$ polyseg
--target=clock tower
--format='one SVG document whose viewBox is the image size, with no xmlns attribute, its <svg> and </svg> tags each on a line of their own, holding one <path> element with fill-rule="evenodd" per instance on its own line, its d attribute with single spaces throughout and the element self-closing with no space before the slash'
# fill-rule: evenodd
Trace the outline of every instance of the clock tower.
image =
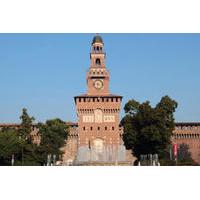
<svg viewBox="0 0 200 200">
<path fill-rule="evenodd" d="M 104 49 L 104 45 L 101 37 L 97 35 L 98 36 L 95 36 L 92 42 L 91 48 L 90 59 L 91 60 L 90 64 L 90 68 L 87 74 L 88 96 L 89 95 L 109 95 L 109 73 L 106 68 L 105 63 L 106 53 L 105 55 Z"/>
<path fill-rule="evenodd" d="M 107 163 L 125 160 L 125 148 L 122 141 L 121 137 L 122 131 L 119 126 L 120 122 L 120 113 L 122 97 L 123 96 L 111 94 L 109 89 L 109 85 L 110 75 L 105 63 L 106 55 L 104 48 L 104 43 L 102 37 L 99 35 L 95 35 L 93 39 L 91 44 L 90 59 L 90 66 L 86 76 L 87 84 L 87 93 L 74 97 L 77 111 L 78 123 L 78 145 L 77 162 L 84 162 L 88 163 L 93 162 L 107 162 Z"/>
</svg>

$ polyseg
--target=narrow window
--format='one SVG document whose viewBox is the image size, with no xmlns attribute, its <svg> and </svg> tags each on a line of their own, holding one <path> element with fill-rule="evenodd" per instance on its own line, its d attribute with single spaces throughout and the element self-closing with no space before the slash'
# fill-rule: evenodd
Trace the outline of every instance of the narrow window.
<svg viewBox="0 0 200 200">
<path fill-rule="evenodd" d="M 105 130 L 107 130 L 107 127 L 105 127 Z"/>
<path fill-rule="evenodd" d="M 85 127 L 83 127 L 84 132 L 85 131 Z"/>
<path fill-rule="evenodd" d="M 93 127 L 90 127 L 91 132 L 93 129 Z"/>
<path fill-rule="evenodd" d="M 99 65 L 100 65 L 100 59 L 98 57 L 96 60 L 96 64 Z"/>
<path fill-rule="evenodd" d="M 98 130 L 100 130 L 100 127 L 98 127 Z"/>
<path fill-rule="evenodd" d="M 114 131 L 114 127 L 112 127 L 113 132 Z"/>
</svg>

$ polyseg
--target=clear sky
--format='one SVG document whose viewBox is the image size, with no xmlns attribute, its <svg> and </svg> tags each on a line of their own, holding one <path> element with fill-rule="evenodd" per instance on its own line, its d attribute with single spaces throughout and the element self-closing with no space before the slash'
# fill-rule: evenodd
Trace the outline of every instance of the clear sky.
<svg viewBox="0 0 200 200">
<path fill-rule="evenodd" d="M 73 97 L 86 92 L 86 72 L 89 67 L 90 61 L 89 55 L 91 42 L 94 34 L 0 34 L 0 123 L 11 122 L 19 122 L 19 118 L 22 108 L 26 107 L 31 115 L 39 121 L 58 117 L 65 121 L 76 121 L 76 113 Z M 106 62 L 111 74 L 110 88 L 112 93 L 124 96 L 122 108 L 127 101 L 132 98 L 141 102 L 147 100 L 151 102 L 153 106 L 159 101 L 162 96 L 167 95 L 176 100 L 179 104 L 178 108 L 175 114 L 176 121 L 200 121 L 200 34 L 101 34 L 104 41 L 107 58 Z M 123 110 L 120 115 L 123 116 Z"/>
</svg>

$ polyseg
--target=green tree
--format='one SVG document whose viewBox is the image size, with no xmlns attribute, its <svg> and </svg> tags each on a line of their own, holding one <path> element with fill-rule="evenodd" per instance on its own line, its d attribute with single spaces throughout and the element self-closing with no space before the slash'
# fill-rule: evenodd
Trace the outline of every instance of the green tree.
<svg viewBox="0 0 200 200">
<path fill-rule="evenodd" d="M 36 151 L 41 165 L 43 165 L 47 163 L 47 157 L 50 153 L 53 157 L 53 155 L 56 155 L 57 160 L 61 157 L 63 153 L 61 149 L 65 144 L 68 137 L 68 128 L 66 124 L 66 123 L 59 119 L 54 119 L 52 120 L 47 120 L 46 123 L 38 123 L 38 125 L 37 125 L 40 131 L 41 139 L 40 145 L 38 147 Z"/>
<path fill-rule="evenodd" d="M 12 154 L 15 158 L 15 163 L 19 164 L 19 161 L 21 157 L 21 143 L 19 139 L 17 131 L 14 129 L 5 129 L 1 131 L 0 132 L 0 165 L 7 165 L 5 166 L 11 165 Z"/>
<path fill-rule="evenodd" d="M 21 147 L 21 165 L 26 165 L 24 166 L 31 165 L 39 165 L 36 152 L 37 147 L 34 143 L 33 145 L 33 139 L 31 135 L 33 128 L 34 117 L 30 117 L 28 113 L 26 108 L 23 108 L 22 111 L 22 115 L 20 116 L 21 122 L 20 127 L 18 131 L 18 136 L 20 141 Z"/>
<path fill-rule="evenodd" d="M 151 106 L 149 101 L 143 102 L 145 103 L 140 103 L 134 100 L 128 101 L 124 108 L 126 114 L 124 118 L 122 119 L 121 123 L 124 128 L 124 133 L 123 137 L 124 143 L 127 149 L 132 150 L 133 155 L 134 155 L 139 159 L 140 155 L 145 154 L 158 154 L 162 157 L 167 148 L 170 143 L 171 136 L 175 126 L 173 114 L 177 107 L 177 103 L 173 100 L 167 96 L 164 96 L 158 104 L 154 108 Z"/>
<path fill-rule="evenodd" d="M 32 132 L 33 123 L 35 119 L 33 118 L 35 117 L 30 117 L 27 112 L 27 109 L 25 108 L 23 108 L 22 113 L 21 117 L 20 115 L 21 122 L 20 127 L 18 131 L 19 131 L 19 135 L 20 135 L 22 139 L 28 141 L 30 144 L 32 141 L 30 133 Z"/>
<path fill-rule="evenodd" d="M 179 161 L 182 161 L 187 160 L 191 161 L 191 153 L 189 151 L 189 146 L 187 144 L 183 143 L 181 144 L 180 144 L 178 148 L 178 153 L 177 151 L 178 155 L 177 156 Z"/>
<path fill-rule="evenodd" d="M 68 128 L 65 122 L 59 119 L 47 120 L 46 123 L 38 123 L 37 126 L 39 129 L 39 133 L 41 137 L 40 145 L 34 144 L 31 135 L 33 124 L 34 118 L 29 116 L 25 107 L 22 111 L 22 114 L 20 118 L 22 120 L 19 130 L 14 129 L 6 128 L 0 131 L 0 165 L 11 165 L 12 154 L 14 155 L 15 161 L 15 165 L 23 165 L 27 166 L 29 165 L 33 166 L 38 165 L 43 165 L 47 163 L 47 155 L 51 154 L 52 155 L 56 155 L 57 160 L 61 157 L 63 153 L 61 149 L 65 144 L 68 137 Z"/>
<path fill-rule="evenodd" d="M 189 145 L 188 145 L 184 143 L 183 143 L 179 145 L 177 155 L 178 165 L 197 165 L 197 163 L 192 159 L 191 154 L 189 150 Z"/>
</svg>

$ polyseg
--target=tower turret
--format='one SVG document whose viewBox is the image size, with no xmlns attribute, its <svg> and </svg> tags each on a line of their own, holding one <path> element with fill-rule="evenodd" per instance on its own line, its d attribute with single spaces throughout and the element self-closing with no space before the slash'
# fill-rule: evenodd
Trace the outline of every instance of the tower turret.
<svg viewBox="0 0 200 200">
<path fill-rule="evenodd" d="M 90 95 L 109 95 L 109 78 L 110 76 L 108 71 L 107 71 L 105 62 L 106 54 L 104 51 L 104 45 L 103 40 L 100 35 L 95 35 L 92 41 L 91 47 L 90 58 L 91 62 L 90 63 L 90 68 L 87 74 L 87 80 L 88 90 L 87 94 Z"/>
</svg>

